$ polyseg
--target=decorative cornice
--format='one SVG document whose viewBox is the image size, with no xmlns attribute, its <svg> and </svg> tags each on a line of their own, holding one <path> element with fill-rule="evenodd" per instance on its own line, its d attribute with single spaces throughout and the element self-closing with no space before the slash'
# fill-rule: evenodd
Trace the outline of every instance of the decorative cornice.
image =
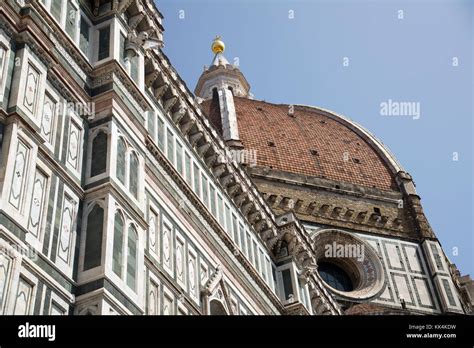
<svg viewBox="0 0 474 348">
<path fill-rule="evenodd" d="M 9 21 L 5 20 L 1 20 L 0 23 L 0 28 L 8 37 L 12 38 L 15 33 L 17 32 L 14 27 Z M 6 17 L 7 17 L 5 12 L 4 11 L 4 7 L 2 6 L 0 6 L 0 13 L 1 13 Z"/>
<path fill-rule="evenodd" d="M 115 83 L 120 87 L 122 92 L 128 95 L 128 101 L 136 108 L 139 113 L 143 113 L 151 108 L 149 104 L 142 93 L 130 79 L 123 69 L 123 67 L 114 61 L 110 61 L 94 70 L 91 76 L 91 88 L 94 89 L 109 83 Z"/>
</svg>

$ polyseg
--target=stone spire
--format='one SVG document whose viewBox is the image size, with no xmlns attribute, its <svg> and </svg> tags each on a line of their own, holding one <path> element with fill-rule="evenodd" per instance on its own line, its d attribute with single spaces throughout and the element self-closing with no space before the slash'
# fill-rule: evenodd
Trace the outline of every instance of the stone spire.
<svg viewBox="0 0 474 348">
<path fill-rule="evenodd" d="M 237 117 L 234 102 L 234 97 L 238 97 L 251 98 L 250 90 L 250 86 L 244 76 L 240 71 L 237 66 L 230 64 L 223 54 L 225 49 L 225 44 L 218 35 L 214 40 L 211 46 L 212 51 L 215 55 L 210 66 L 205 68 L 198 81 L 195 91 L 195 95 L 200 98 L 205 100 L 214 99 L 214 102 L 218 102 L 221 116 L 223 137 L 226 142 L 232 147 L 241 147 L 241 143 L 239 139 Z"/>
</svg>

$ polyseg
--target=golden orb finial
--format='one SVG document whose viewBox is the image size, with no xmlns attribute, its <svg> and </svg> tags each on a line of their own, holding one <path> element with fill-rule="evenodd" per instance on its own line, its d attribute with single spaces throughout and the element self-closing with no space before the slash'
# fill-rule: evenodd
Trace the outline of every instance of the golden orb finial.
<svg viewBox="0 0 474 348">
<path fill-rule="evenodd" d="M 223 53 L 225 49 L 225 45 L 223 41 L 221 40 L 220 36 L 216 36 L 211 46 L 211 48 L 214 54 Z"/>
</svg>

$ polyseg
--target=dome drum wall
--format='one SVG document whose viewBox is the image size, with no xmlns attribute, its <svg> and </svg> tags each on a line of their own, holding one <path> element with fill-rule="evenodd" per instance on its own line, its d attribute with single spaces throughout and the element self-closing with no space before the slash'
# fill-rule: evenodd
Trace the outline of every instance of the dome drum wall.
<svg viewBox="0 0 474 348">
<path fill-rule="evenodd" d="M 385 284 L 385 273 L 376 251 L 367 243 L 361 239 L 351 234 L 337 230 L 324 230 L 318 232 L 312 236 L 312 240 L 315 246 L 317 263 L 327 263 L 336 265 L 348 275 L 352 282 L 353 289 L 349 291 L 344 291 L 328 286 L 329 289 L 341 299 L 353 301 L 368 301 L 375 298 L 383 292 Z"/>
<path fill-rule="evenodd" d="M 399 192 L 385 192 L 372 188 L 366 188 L 350 184 L 345 184 L 329 180 L 289 173 L 284 173 L 266 168 L 250 167 L 246 169 L 251 175 L 255 183 L 269 205 L 278 215 L 292 210 L 302 221 L 328 225 L 390 236 L 397 236 L 416 240 L 420 240 L 420 236 L 403 204 L 403 195 Z"/>
<path fill-rule="evenodd" d="M 366 308 L 363 312 L 367 314 L 381 314 L 395 309 L 403 314 L 414 313 L 425 314 L 462 313 L 463 311 L 457 298 L 451 298 L 451 306 L 445 293 L 454 293 L 454 283 L 446 271 L 448 267 L 446 262 L 439 258 L 436 263 L 434 255 L 441 255 L 441 248 L 438 242 L 430 241 L 409 241 L 403 238 L 396 238 L 369 233 L 360 233 L 353 230 L 329 228 L 325 226 L 316 224 L 304 224 L 304 228 L 312 238 L 314 246 L 323 250 L 317 250 L 318 258 L 317 264 L 323 266 L 319 273 L 328 280 L 329 285 L 341 290 L 336 281 L 344 278 L 334 271 L 328 275 L 323 272 L 329 272 L 324 268 L 325 264 L 330 263 L 339 267 L 350 280 L 356 290 L 365 280 L 363 276 L 364 270 L 358 270 L 353 259 L 340 257 L 336 254 L 326 255 L 325 246 L 329 245 L 335 250 L 333 243 L 337 241 L 336 245 L 349 246 L 349 250 L 356 250 L 356 259 L 360 256 L 357 252 L 361 250 L 353 246 L 365 245 L 363 251 L 374 250 L 382 265 L 385 275 L 384 279 L 385 285 L 381 293 L 369 300 L 357 300 L 337 295 L 340 302 L 343 307 L 351 306 L 350 315 L 361 312 L 353 306 L 358 303 L 369 303 L 375 307 L 370 310 Z M 341 241 L 343 235 L 348 235 L 363 241 L 365 244 L 360 244 L 346 238 Z M 366 245 L 370 245 L 371 249 L 366 249 Z M 317 240 L 320 235 L 325 238 Z M 341 293 L 351 293 L 346 290 Z M 444 291 L 445 286 L 448 290 Z"/>
</svg>

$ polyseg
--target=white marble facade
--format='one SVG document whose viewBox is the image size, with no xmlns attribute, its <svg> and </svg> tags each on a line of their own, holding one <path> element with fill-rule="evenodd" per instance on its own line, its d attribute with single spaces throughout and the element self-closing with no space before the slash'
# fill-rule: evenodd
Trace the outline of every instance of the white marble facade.
<svg viewBox="0 0 474 348">
<path fill-rule="evenodd" d="M 210 146 L 225 148 L 223 140 L 217 136 L 169 62 L 156 48 L 161 39 L 159 14 L 134 27 L 152 24 L 156 35 L 145 40 L 133 29 L 132 12 L 143 6 L 156 11 L 150 1 L 118 1 L 125 6 L 112 10 L 112 1 L 96 9 L 84 8 L 92 2 L 70 0 L 59 2 L 44 0 L 23 4 L 39 14 L 36 19 L 44 22 L 35 28 L 43 40 L 39 43 L 29 36 L 21 43 L 15 41 L 15 27 L 6 25 L 0 12 L 0 123 L 1 127 L 0 196 L 0 314 L 135 314 L 193 315 L 198 314 L 283 314 L 289 305 L 304 314 L 343 313 L 321 282 L 311 282 L 298 264 L 308 255 L 285 255 L 279 264 L 266 245 L 277 228 L 256 229 L 277 220 L 243 171 L 230 161 L 211 167 L 204 155 Z M 439 260 L 442 252 L 438 243 L 427 242 L 423 245 L 397 239 L 355 233 L 374 249 L 383 264 L 386 288 L 373 302 L 396 307 L 403 301 L 407 308 L 423 313 L 463 312 L 445 262 Z M 226 139 L 238 139 L 234 107 L 226 128 Z M 227 188 L 231 185 L 241 185 L 243 194 L 252 194 L 237 204 Z M 104 21 L 96 21 L 94 10 L 101 14 L 111 10 L 114 14 Z M 12 0 L 5 0 L 14 13 L 19 13 L 21 4 Z M 218 178 L 228 169 L 235 170 L 235 177 Z M 186 116 L 190 120 L 180 129 L 175 122 Z M 172 106 L 178 102 L 185 106 L 177 112 Z M 251 203 L 257 212 L 245 211 Z M 261 214 L 259 219 L 250 219 L 251 214 Z M 160 59 L 159 66 L 149 58 Z M 157 77 L 164 70 L 167 77 Z"/>
<path fill-rule="evenodd" d="M 444 283 L 436 278 L 437 271 L 434 267 L 435 259 L 432 254 L 426 251 L 433 249 L 441 255 L 442 251 L 438 242 L 425 241 L 422 245 L 408 240 L 386 237 L 340 229 L 330 229 L 335 231 L 339 230 L 357 236 L 367 243 L 364 247 L 373 249 L 383 265 L 382 277 L 384 284 L 383 290 L 371 298 L 369 302 L 399 309 L 404 308 L 416 312 L 430 314 L 439 314 L 445 312 L 449 303 L 448 293 L 455 294 L 455 289 L 452 279 L 448 275 L 446 263 L 439 262 L 441 270 L 440 276 L 444 279 Z M 313 234 L 329 230 L 325 227 L 314 225 L 305 225 L 307 232 Z M 459 313 L 463 312 L 460 302 L 451 297 L 450 311 Z M 364 255 L 368 255 L 367 250 Z M 439 291 L 439 288 L 443 289 L 447 289 Z"/>
</svg>

